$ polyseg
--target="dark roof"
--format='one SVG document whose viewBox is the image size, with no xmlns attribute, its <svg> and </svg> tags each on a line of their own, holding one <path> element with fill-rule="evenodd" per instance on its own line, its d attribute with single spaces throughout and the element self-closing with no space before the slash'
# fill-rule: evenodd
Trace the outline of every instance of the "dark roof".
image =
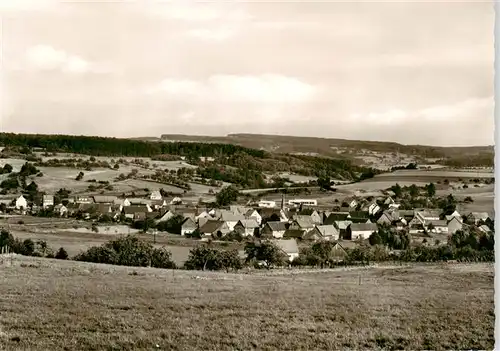
<svg viewBox="0 0 500 351">
<path fill-rule="evenodd" d="M 197 226 L 195 222 L 192 218 L 188 217 L 182 223 L 182 227 L 191 228 L 196 228 Z"/>
<path fill-rule="evenodd" d="M 134 205 L 130 206 L 124 206 L 123 209 L 124 213 L 127 214 L 143 213 L 148 212 L 148 210 L 146 206 Z"/>
<path fill-rule="evenodd" d="M 349 214 L 348 212 L 341 213 L 339 212 L 333 212 L 335 213 L 331 213 L 324 221 L 324 224 L 327 225 L 332 225 L 336 222 L 334 221 L 339 221 L 346 220 Z"/>
<path fill-rule="evenodd" d="M 349 214 L 350 217 L 355 218 L 369 218 L 369 215 L 368 211 L 350 211 Z"/>
<path fill-rule="evenodd" d="M 208 220 L 205 224 L 200 227 L 200 232 L 203 233 L 214 233 L 218 231 L 223 225 L 226 222 L 215 220 Z"/>
<path fill-rule="evenodd" d="M 285 231 L 283 235 L 284 238 L 302 238 L 305 232 L 304 230 L 297 230 L 289 229 Z"/>
<path fill-rule="evenodd" d="M 268 225 L 272 231 L 284 231 L 287 229 L 286 226 L 286 222 L 270 221 L 265 225 Z"/>
<path fill-rule="evenodd" d="M 360 218 L 357 217 L 353 218 L 349 218 L 350 221 L 354 223 L 365 223 L 370 219 L 366 218 Z"/>
<path fill-rule="evenodd" d="M 376 224 L 372 223 L 353 223 L 350 225 L 351 231 L 367 231 L 371 230 L 373 231 L 377 231 L 378 228 Z"/>
</svg>

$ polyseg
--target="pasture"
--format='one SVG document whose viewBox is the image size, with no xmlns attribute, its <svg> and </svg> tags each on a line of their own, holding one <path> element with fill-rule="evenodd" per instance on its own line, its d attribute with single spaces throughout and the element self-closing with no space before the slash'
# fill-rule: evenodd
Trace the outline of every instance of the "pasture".
<svg viewBox="0 0 500 351">
<path fill-rule="evenodd" d="M 0 343 L 4 349 L 55 350 L 124 349 L 147 350 L 282 350 L 405 349 L 409 350 L 492 349 L 494 344 L 493 264 L 462 265 L 442 264 L 341 269 L 292 275 L 289 271 L 251 274 L 233 274 L 183 271 L 111 266 L 15 256 L 0 266 Z"/>
</svg>

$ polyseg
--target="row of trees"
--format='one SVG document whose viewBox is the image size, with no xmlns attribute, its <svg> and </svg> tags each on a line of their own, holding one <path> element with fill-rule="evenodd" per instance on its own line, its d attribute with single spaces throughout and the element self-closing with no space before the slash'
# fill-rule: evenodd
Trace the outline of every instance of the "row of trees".
<svg viewBox="0 0 500 351">
<path fill-rule="evenodd" d="M 197 246 L 191 250 L 183 268 L 191 270 L 215 270 L 236 271 L 241 269 L 245 266 L 252 266 L 256 268 L 270 268 L 291 265 L 295 266 L 330 267 L 341 264 L 345 265 L 368 264 L 372 262 L 397 261 L 408 262 L 432 262 L 453 260 L 490 262 L 494 261 L 493 237 L 489 237 L 482 246 L 472 247 L 468 239 L 459 235 L 448 244 L 434 247 L 418 246 L 395 252 L 380 244 L 370 245 L 361 245 L 353 249 L 338 249 L 335 242 L 325 241 L 316 242 L 312 246 L 301 249 L 299 256 L 290 263 L 286 254 L 271 241 L 263 240 L 246 243 L 244 250 L 246 258 L 241 258 L 237 249 L 220 249 L 213 247 L 209 244 Z M 163 248 L 155 248 L 150 244 L 131 235 L 110 241 L 102 246 L 92 247 L 72 259 L 78 261 L 128 266 L 150 267 L 174 269 L 178 268 L 172 259 L 171 252 Z M 2 231 L 0 235 L 0 248 L 9 247 L 11 251 L 19 254 L 66 259 L 68 255 L 62 247 L 55 256 L 43 241 L 35 243 L 29 239 L 22 242 L 14 238 L 7 231 Z"/>
</svg>

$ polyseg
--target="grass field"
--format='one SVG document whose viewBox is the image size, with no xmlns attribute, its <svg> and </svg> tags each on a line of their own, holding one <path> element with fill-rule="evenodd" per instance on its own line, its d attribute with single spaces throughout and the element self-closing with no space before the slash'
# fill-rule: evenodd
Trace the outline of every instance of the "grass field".
<svg viewBox="0 0 500 351">
<path fill-rule="evenodd" d="M 493 265 L 436 265 L 335 270 L 321 273 L 255 275 L 160 270 L 148 268 L 120 267 L 22 257 L 17 256 L 0 266 L 0 349 L 48 350 L 286 350 L 405 349 L 409 350 L 492 349 L 494 342 Z"/>
</svg>

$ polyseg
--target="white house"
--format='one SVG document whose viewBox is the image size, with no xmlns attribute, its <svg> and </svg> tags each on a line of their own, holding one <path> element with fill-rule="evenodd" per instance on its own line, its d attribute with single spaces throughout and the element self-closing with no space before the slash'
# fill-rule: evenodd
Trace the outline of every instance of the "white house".
<svg viewBox="0 0 500 351">
<path fill-rule="evenodd" d="M 235 226 L 234 227 L 234 231 L 239 232 L 241 235 L 246 236 L 253 236 L 256 228 L 259 228 L 259 225 L 256 220 L 252 218 L 252 219 L 239 220 Z"/>
<path fill-rule="evenodd" d="M 381 209 L 379 205 L 378 204 L 374 202 L 375 203 L 370 204 L 368 208 L 368 212 L 370 215 L 374 215 L 380 211 Z"/>
<path fill-rule="evenodd" d="M 295 206 L 297 207 L 301 205 L 310 206 L 317 206 L 317 200 L 313 199 L 293 199 L 288 201 L 288 205 L 291 206 Z"/>
<path fill-rule="evenodd" d="M 26 210 L 28 206 L 27 200 L 25 199 L 23 195 L 20 195 L 16 200 L 15 204 L 15 208 L 19 210 Z"/>
<path fill-rule="evenodd" d="M 62 216 L 66 215 L 68 211 L 67 207 L 62 204 L 59 204 L 54 207 L 54 213 L 56 213 Z"/>
<path fill-rule="evenodd" d="M 274 208 L 276 207 L 276 203 L 275 201 L 261 200 L 260 200 L 258 204 L 258 207 L 263 208 Z"/>
<path fill-rule="evenodd" d="M 45 209 L 54 206 L 54 196 L 52 195 L 43 195 L 42 200 L 42 207 Z"/>
<path fill-rule="evenodd" d="M 194 219 L 188 217 L 188 218 L 185 219 L 181 226 L 181 235 L 185 235 L 193 233 L 197 228 L 196 222 L 192 220 Z"/>
<path fill-rule="evenodd" d="M 352 239 L 350 240 L 364 239 L 368 239 L 371 235 L 372 233 L 377 231 L 378 229 L 377 225 L 373 223 L 353 223 L 348 226 L 347 231 L 347 235 Z"/>
<path fill-rule="evenodd" d="M 294 239 L 289 239 L 287 240 L 273 240 L 272 242 L 285 253 L 288 257 L 289 262 L 291 262 L 296 259 L 299 255 L 299 251 L 297 243 L 298 242 Z"/>
<path fill-rule="evenodd" d="M 245 217 L 248 219 L 255 219 L 260 227 L 261 224 L 262 222 L 262 217 L 258 212 L 258 211 L 254 209 L 250 209 L 245 213 Z"/>
<path fill-rule="evenodd" d="M 162 200 L 162 196 L 160 191 L 153 191 L 150 195 L 150 200 L 156 201 L 158 200 Z"/>
<path fill-rule="evenodd" d="M 261 231 L 261 236 L 271 237 L 278 238 L 282 238 L 286 230 L 287 230 L 286 223 L 281 221 L 268 221 L 263 227 Z"/>
</svg>

